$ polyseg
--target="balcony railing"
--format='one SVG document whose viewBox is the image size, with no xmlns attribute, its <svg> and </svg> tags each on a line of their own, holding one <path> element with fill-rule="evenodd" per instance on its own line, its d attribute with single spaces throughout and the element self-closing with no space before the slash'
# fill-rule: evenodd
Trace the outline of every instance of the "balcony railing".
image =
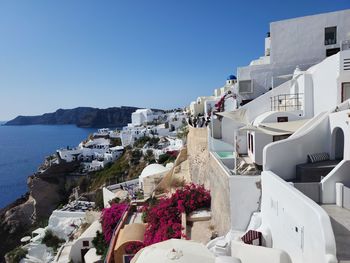
<svg viewBox="0 0 350 263">
<path fill-rule="evenodd" d="M 282 94 L 271 97 L 270 96 L 271 106 L 271 111 L 289 111 L 302 110 L 302 106 L 303 93 L 297 93 L 293 94 Z"/>
</svg>

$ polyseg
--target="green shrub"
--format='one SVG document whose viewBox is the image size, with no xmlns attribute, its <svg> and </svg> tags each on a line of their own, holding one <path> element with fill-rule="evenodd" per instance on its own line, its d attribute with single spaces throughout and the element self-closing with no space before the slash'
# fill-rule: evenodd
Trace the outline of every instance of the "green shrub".
<svg viewBox="0 0 350 263">
<path fill-rule="evenodd" d="M 12 263 L 16 263 L 20 262 L 21 259 L 25 258 L 27 253 L 28 253 L 27 249 L 25 249 L 22 247 L 16 247 L 16 248 L 7 253 L 6 256 L 7 261 L 5 262 Z"/>
<path fill-rule="evenodd" d="M 143 191 L 139 190 L 135 193 L 137 199 L 140 199 L 138 200 L 144 199 L 144 195 Z"/>
<path fill-rule="evenodd" d="M 115 204 L 121 203 L 119 202 L 121 201 L 120 198 L 116 197 L 115 198 L 109 201 L 109 202 L 110 205 Z"/>
<path fill-rule="evenodd" d="M 105 241 L 103 233 L 97 230 L 95 238 L 92 241 L 93 246 L 96 248 L 96 254 L 98 255 L 102 255 L 103 259 L 104 259 L 107 253 L 108 249 L 108 245 Z"/>
<path fill-rule="evenodd" d="M 142 152 L 141 151 L 136 149 L 135 151 L 134 149 L 131 153 L 131 161 L 130 159 L 131 164 L 136 165 L 138 165 L 142 156 Z"/>
<path fill-rule="evenodd" d="M 142 148 L 146 143 L 150 141 L 151 138 L 147 136 L 144 136 L 139 138 L 134 142 L 133 146 L 138 148 Z"/>
<path fill-rule="evenodd" d="M 122 145 L 121 138 L 117 137 L 118 138 L 110 138 L 110 143 L 111 147 L 120 146 Z"/>
<path fill-rule="evenodd" d="M 65 240 L 63 239 L 61 239 L 53 234 L 51 230 L 47 230 L 43 239 L 42 238 L 42 243 L 49 247 L 53 248 L 54 251 L 56 251 L 61 244 L 65 242 Z"/>
<path fill-rule="evenodd" d="M 170 162 L 174 162 L 176 159 L 176 157 L 166 153 L 165 154 L 161 154 L 158 159 L 158 163 L 161 164 L 166 164 Z"/>
</svg>

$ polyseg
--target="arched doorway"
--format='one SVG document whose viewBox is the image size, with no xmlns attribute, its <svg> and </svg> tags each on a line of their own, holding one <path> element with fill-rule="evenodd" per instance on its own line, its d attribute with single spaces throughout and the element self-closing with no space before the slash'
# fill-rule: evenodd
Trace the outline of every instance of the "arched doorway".
<svg viewBox="0 0 350 263">
<path fill-rule="evenodd" d="M 344 133 L 342 129 L 338 127 L 333 130 L 332 141 L 332 147 L 334 159 L 338 160 L 342 160 L 344 156 Z"/>
</svg>

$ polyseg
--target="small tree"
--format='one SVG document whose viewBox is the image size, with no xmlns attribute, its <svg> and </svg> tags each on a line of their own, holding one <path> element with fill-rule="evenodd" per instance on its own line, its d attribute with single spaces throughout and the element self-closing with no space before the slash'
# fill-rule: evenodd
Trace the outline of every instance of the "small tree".
<svg viewBox="0 0 350 263">
<path fill-rule="evenodd" d="M 49 247 L 53 248 L 54 251 L 56 251 L 61 244 L 65 242 L 65 240 L 63 239 L 61 239 L 55 235 L 53 233 L 51 230 L 47 230 L 43 239 L 42 238 L 42 243 Z"/>
<path fill-rule="evenodd" d="M 92 241 L 93 246 L 96 248 L 96 254 L 98 255 L 102 255 L 104 260 L 106 254 L 107 254 L 108 249 L 108 245 L 105 240 L 104 237 L 103 233 L 97 230 L 95 238 Z"/>
</svg>

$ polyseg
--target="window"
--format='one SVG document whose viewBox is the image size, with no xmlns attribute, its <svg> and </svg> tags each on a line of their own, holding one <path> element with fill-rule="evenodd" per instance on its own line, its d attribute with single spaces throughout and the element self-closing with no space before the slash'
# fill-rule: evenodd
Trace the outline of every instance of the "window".
<svg viewBox="0 0 350 263">
<path fill-rule="evenodd" d="M 241 80 L 243 81 L 239 81 L 239 87 L 238 89 L 239 93 L 253 93 L 252 81 L 250 80 Z"/>
<path fill-rule="evenodd" d="M 333 48 L 331 49 L 327 49 L 326 52 L 326 57 L 327 57 L 337 54 L 340 50 L 340 48 Z"/>
<path fill-rule="evenodd" d="M 325 45 L 331 45 L 336 44 L 337 40 L 336 39 L 337 31 L 337 27 L 328 27 L 326 28 L 325 29 Z"/>
<path fill-rule="evenodd" d="M 250 141 L 251 139 L 251 153 L 254 154 L 254 150 L 253 146 L 254 148 L 253 135 L 252 134 L 250 135 L 251 137 Z"/>
<path fill-rule="evenodd" d="M 350 99 L 350 83 L 348 82 L 346 83 L 342 83 L 342 102 L 346 101 L 346 100 Z"/>
<path fill-rule="evenodd" d="M 282 116 L 284 117 L 277 117 L 277 122 L 288 122 L 288 117 L 286 116 Z"/>
<path fill-rule="evenodd" d="M 88 247 L 89 245 L 89 241 L 83 241 L 83 247 Z"/>
<path fill-rule="evenodd" d="M 250 133 L 248 133 L 248 147 L 249 151 L 251 147 L 251 140 Z"/>
</svg>

